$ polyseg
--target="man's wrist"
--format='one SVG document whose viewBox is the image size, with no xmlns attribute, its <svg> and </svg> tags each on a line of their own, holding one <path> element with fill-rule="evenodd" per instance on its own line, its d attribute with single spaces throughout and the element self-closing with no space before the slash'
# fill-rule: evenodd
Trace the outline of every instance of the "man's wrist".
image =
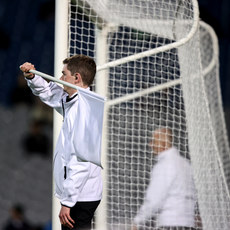
<svg viewBox="0 0 230 230">
<path fill-rule="evenodd" d="M 35 74 L 33 74 L 29 76 L 25 76 L 26 79 L 31 80 L 35 77 Z"/>
<path fill-rule="evenodd" d="M 69 208 L 72 208 L 68 206 L 61 203 L 61 206 Z"/>
</svg>

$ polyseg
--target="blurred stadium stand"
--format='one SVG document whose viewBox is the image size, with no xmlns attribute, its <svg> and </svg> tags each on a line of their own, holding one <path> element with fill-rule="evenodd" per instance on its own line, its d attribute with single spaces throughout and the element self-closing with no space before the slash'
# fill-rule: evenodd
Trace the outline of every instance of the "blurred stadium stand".
<svg viewBox="0 0 230 230">
<path fill-rule="evenodd" d="M 34 154 L 30 156 L 24 153 L 21 142 L 22 138 L 28 130 L 28 127 L 31 117 L 32 106 L 13 105 L 11 101 L 11 95 L 12 91 L 17 85 L 17 78 L 19 74 L 19 65 L 27 61 L 34 63 L 37 69 L 47 73 L 53 76 L 54 60 L 54 18 L 55 0 L 9 0 L 0 0 L 0 65 L 0 120 L 0 176 L 1 180 L 0 193 L 0 229 L 3 229 L 3 225 L 9 216 L 9 209 L 16 203 L 20 203 L 24 205 L 26 218 L 34 225 L 45 225 L 51 218 L 52 196 L 52 156 L 47 158 Z M 52 139 L 52 127 L 48 127 L 46 130 L 48 136 Z"/>
<path fill-rule="evenodd" d="M 9 210 L 12 205 L 16 203 L 20 203 L 24 205 L 26 212 L 26 216 L 29 221 L 30 222 L 35 225 L 43 225 L 48 222 L 51 217 L 52 195 L 52 157 L 47 158 L 43 157 L 39 154 L 32 154 L 31 156 L 27 154 L 22 150 L 21 139 L 25 134 L 27 130 L 30 113 L 29 108 L 21 106 L 8 110 L 0 108 L 1 127 L 0 128 L 0 173 L 1 177 L 0 196 L 1 215 L 0 216 L 0 230 L 5 222 L 9 215 Z M 47 130 L 51 136 L 51 130 Z"/>
<path fill-rule="evenodd" d="M 55 0 L 39 0 L 35 1 L 31 0 L 11 0 L 9 5 L 9 0 L 0 0 L 0 28 L 4 33 L 4 39 L 0 41 L 2 48 L 0 46 L 0 77 L 1 81 L 0 88 L 1 105 L 10 106 L 10 97 L 11 90 L 17 82 L 17 76 L 19 72 L 19 66 L 26 61 L 34 63 L 37 69 L 47 73 L 53 76 L 54 60 L 54 4 Z M 4 44 L 4 42 L 8 37 L 8 42 Z"/>
</svg>

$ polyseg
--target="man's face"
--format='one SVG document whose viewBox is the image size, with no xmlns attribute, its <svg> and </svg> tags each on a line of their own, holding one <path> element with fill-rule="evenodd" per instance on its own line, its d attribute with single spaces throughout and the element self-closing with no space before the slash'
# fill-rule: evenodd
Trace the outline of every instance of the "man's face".
<svg viewBox="0 0 230 230">
<path fill-rule="evenodd" d="M 67 64 L 64 64 L 62 72 L 62 75 L 60 79 L 69 83 L 74 84 L 75 84 L 76 77 L 71 74 L 71 73 L 67 68 Z M 70 89 L 71 90 L 73 89 L 67 86 L 64 86 L 64 91 L 68 93 L 69 93 Z"/>
<path fill-rule="evenodd" d="M 155 132 L 157 133 L 153 133 L 152 138 L 149 144 L 153 151 L 153 154 L 159 155 L 158 154 L 165 150 L 166 144 L 166 135 L 163 133 Z"/>
</svg>

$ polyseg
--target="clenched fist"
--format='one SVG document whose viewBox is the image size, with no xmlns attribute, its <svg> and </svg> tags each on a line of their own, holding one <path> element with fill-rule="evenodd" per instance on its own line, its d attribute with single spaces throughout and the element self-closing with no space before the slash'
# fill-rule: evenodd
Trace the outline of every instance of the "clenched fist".
<svg viewBox="0 0 230 230">
<path fill-rule="evenodd" d="M 34 76 L 34 74 L 29 72 L 31 70 L 35 70 L 35 69 L 34 65 L 28 62 L 26 62 L 20 66 L 20 68 L 23 73 L 24 77 L 29 78 L 27 79 L 32 79 Z"/>
</svg>

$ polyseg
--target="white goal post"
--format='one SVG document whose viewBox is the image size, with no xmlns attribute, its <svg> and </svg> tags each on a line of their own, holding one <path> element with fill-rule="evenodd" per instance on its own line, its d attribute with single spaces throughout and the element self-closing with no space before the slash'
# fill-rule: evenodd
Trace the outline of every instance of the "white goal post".
<svg viewBox="0 0 230 230">
<path fill-rule="evenodd" d="M 62 71 L 62 64 L 63 60 L 67 57 L 68 53 L 68 1 L 56 0 L 55 1 L 55 52 L 54 57 L 55 55 L 54 66 L 54 76 L 59 79 Z M 59 230 L 61 230 L 61 227 L 59 219 L 59 213 L 61 206 L 59 200 L 53 195 L 52 204 L 52 229 Z M 54 110 L 53 119 L 53 148 L 55 148 L 57 139 L 58 139 L 58 135 L 62 124 L 62 120 L 63 120 L 60 115 L 55 111 Z M 53 183 L 53 193 L 54 195 L 54 181 Z"/>
<path fill-rule="evenodd" d="M 107 98 L 105 124 L 103 135 L 102 157 L 104 185 L 103 198 L 96 215 L 94 228 L 100 230 L 130 229 L 134 217 L 143 201 L 146 188 L 149 182 L 151 169 L 155 163 L 148 144 L 153 130 L 160 126 L 166 126 L 172 130 L 174 144 L 179 150 L 181 154 L 191 162 L 197 194 L 198 203 L 196 211 L 197 220 L 195 229 L 211 230 L 230 229 L 230 198 L 229 194 L 230 180 L 230 155 L 223 111 L 219 80 L 218 44 L 216 35 L 210 26 L 199 20 L 199 12 L 197 0 L 70 0 L 66 1 L 56 0 L 56 18 L 55 51 L 55 76 L 60 75 L 61 62 L 65 57 L 80 53 L 93 57 L 97 63 L 97 75 L 93 89 L 98 93 Z M 142 229 L 155 229 L 157 219 L 151 219 L 146 222 Z M 53 224 L 58 230 L 57 217 L 53 216 Z M 54 125 L 57 130 L 60 125 L 55 117 Z M 63 35 L 68 36 L 68 40 L 64 41 L 59 40 Z M 54 204 L 53 213 L 57 214 L 57 208 Z"/>
</svg>

